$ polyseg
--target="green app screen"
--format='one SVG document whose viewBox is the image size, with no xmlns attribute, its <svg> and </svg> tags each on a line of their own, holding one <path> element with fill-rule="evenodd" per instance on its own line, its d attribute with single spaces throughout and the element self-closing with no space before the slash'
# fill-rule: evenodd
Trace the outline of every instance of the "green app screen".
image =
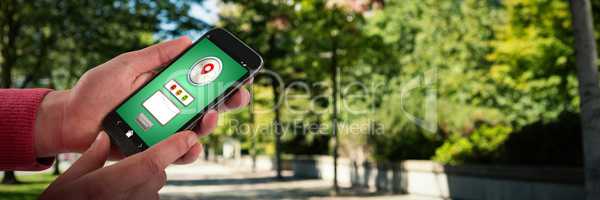
<svg viewBox="0 0 600 200">
<path fill-rule="evenodd" d="M 178 59 L 115 110 L 119 115 L 148 146 L 153 145 L 175 133 L 191 120 L 207 106 L 249 71 L 239 64 L 208 39 L 202 39 Z"/>
</svg>

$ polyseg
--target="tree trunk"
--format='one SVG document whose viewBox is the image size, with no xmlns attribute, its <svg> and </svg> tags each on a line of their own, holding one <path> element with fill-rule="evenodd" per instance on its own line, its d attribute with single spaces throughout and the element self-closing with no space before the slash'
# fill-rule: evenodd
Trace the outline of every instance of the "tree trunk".
<svg viewBox="0 0 600 200">
<path fill-rule="evenodd" d="M 6 88 L 10 88 L 12 84 L 12 70 L 16 62 L 16 56 L 17 51 L 16 46 L 16 40 L 19 34 L 20 30 L 20 22 L 16 18 L 17 7 L 16 3 L 13 3 L 6 6 L 4 11 L 3 9 L 5 24 L 1 24 L 3 29 L 6 25 L 7 30 L 6 34 L 7 38 L 6 43 L 2 44 L 3 48 L 1 53 L 4 61 L 2 67 L 2 87 Z"/>
<path fill-rule="evenodd" d="M 586 199 L 591 200 L 600 199 L 600 101 L 600 91 L 598 79 L 598 71 L 596 63 L 596 45 L 594 35 L 590 0 L 570 0 L 570 5 L 574 30 L 576 62 L 579 86 L 580 104 L 584 159 L 585 183 Z"/>
<path fill-rule="evenodd" d="M 206 147 L 208 148 L 203 148 L 204 158 L 205 161 L 209 161 L 209 150 L 208 149 L 210 148 Z"/>
<path fill-rule="evenodd" d="M 55 160 L 54 166 L 53 175 L 60 175 L 60 167 L 59 169 L 60 162 L 58 156 L 58 154 Z"/>
<path fill-rule="evenodd" d="M 256 172 L 256 168 L 257 150 L 257 145 L 258 139 L 256 134 L 255 133 L 255 126 L 254 99 L 254 86 L 250 84 L 249 88 L 251 96 L 249 108 L 250 123 L 249 134 L 251 135 L 252 139 L 251 148 L 252 168 L 252 172 Z"/>
<path fill-rule="evenodd" d="M 36 27 L 36 33 L 37 31 L 40 39 L 37 58 L 35 68 L 29 72 L 19 86 L 21 88 L 25 88 L 32 82 L 38 81 L 39 77 L 42 75 L 47 75 L 51 80 L 52 76 L 52 69 L 43 67 L 45 66 L 48 55 L 48 48 L 54 44 L 55 40 L 53 36 L 46 36 L 43 32 L 41 27 Z M 51 89 L 55 89 L 53 86 Z"/>
<path fill-rule="evenodd" d="M 14 171 L 5 171 L 4 174 L 4 176 L 2 180 L 2 184 L 19 184 L 20 182 L 16 177 Z"/>
<path fill-rule="evenodd" d="M 282 134 L 281 121 L 281 109 L 279 103 L 281 99 L 281 91 L 279 91 L 280 83 L 274 76 L 271 80 L 271 85 L 273 93 L 274 111 L 275 114 L 273 123 L 275 127 L 275 140 L 276 144 L 275 145 L 276 173 L 277 173 L 276 177 L 281 180 L 282 176 L 281 155 L 281 138 Z M 268 51 L 265 57 L 265 66 L 271 68 L 273 67 L 271 61 L 271 56 L 275 54 L 276 37 L 275 33 L 271 33 L 268 40 Z"/>
<path fill-rule="evenodd" d="M 276 103 L 275 106 L 275 115 L 274 119 L 275 131 L 275 139 L 276 144 L 275 148 L 276 152 L 276 164 L 277 178 L 280 179 L 282 178 L 281 146 L 281 138 L 282 134 L 281 121 L 281 114 L 280 107 L 279 103 L 280 99 L 279 82 L 278 84 L 277 80 L 273 80 L 272 87 L 274 96 L 273 98 Z"/>
<path fill-rule="evenodd" d="M 339 146 L 338 129 L 338 79 L 337 81 L 338 76 L 337 55 L 337 39 L 332 37 L 331 62 L 331 69 L 332 91 L 333 102 L 332 125 L 332 134 L 334 138 L 333 158 L 334 164 L 334 170 L 333 185 L 336 195 L 339 191 L 338 178 L 338 150 Z"/>
</svg>

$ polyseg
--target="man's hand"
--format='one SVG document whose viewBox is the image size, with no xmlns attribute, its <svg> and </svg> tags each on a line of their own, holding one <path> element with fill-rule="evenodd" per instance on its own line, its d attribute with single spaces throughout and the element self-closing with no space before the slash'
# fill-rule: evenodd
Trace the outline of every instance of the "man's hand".
<svg viewBox="0 0 600 200">
<path fill-rule="evenodd" d="M 143 85 L 156 74 L 155 70 L 166 65 L 173 59 L 193 43 L 187 38 L 182 36 L 181 38 L 148 47 L 141 50 L 125 53 L 105 63 L 86 72 L 72 89 L 67 91 L 57 91 L 49 93 L 44 99 L 37 115 L 35 133 L 36 152 L 39 157 L 48 157 L 64 152 L 82 152 L 90 146 L 100 131 L 103 118 L 137 89 Z M 218 109 L 236 108 L 246 105 L 249 101 L 250 93 L 245 89 L 240 89 L 223 105 Z M 209 111 L 200 122 L 195 131 L 200 135 L 206 134 L 212 131 L 217 123 L 217 112 Z M 185 163 L 195 160 L 200 152 L 189 152 L 190 155 L 186 155 L 178 163 Z"/>
<path fill-rule="evenodd" d="M 165 168 L 187 152 L 193 149 L 202 149 L 201 145 L 197 141 L 197 137 L 195 133 L 190 131 L 185 131 L 176 134 L 150 148 L 145 151 L 124 159 L 115 164 L 102 168 L 110 152 L 110 142 L 107 135 L 102 131 L 92 146 L 63 174 L 56 179 L 44 192 L 39 199 L 145 199 L 159 199 L 158 191 L 163 187 L 166 182 Z"/>
</svg>

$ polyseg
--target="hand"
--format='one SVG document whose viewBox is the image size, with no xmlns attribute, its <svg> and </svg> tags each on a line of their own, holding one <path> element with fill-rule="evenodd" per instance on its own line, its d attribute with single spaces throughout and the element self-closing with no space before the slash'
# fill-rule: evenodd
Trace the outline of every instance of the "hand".
<svg viewBox="0 0 600 200">
<path fill-rule="evenodd" d="M 152 46 L 140 50 L 122 54 L 107 62 L 86 72 L 72 89 L 68 91 L 57 91 L 49 93 L 44 99 L 38 112 L 36 121 L 35 134 L 36 152 L 39 157 L 53 156 L 63 152 L 81 152 L 88 148 L 101 129 L 101 123 L 104 117 L 137 89 L 153 77 L 156 69 L 167 64 L 174 58 L 191 45 L 191 41 L 185 37 Z M 250 93 L 243 88 L 238 91 L 223 105 L 219 107 L 219 111 L 244 106 L 249 102 Z M 200 135 L 209 133 L 216 127 L 218 115 L 216 111 L 209 111 L 200 121 L 195 131 Z M 200 152 L 189 152 L 195 155 L 189 155 L 184 157 L 195 159 Z"/>
<path fill-rule="evenodd" d="M 166 182 L 165 168 L 187 152 L 195 148 L 201 149 L 201 145 L 197 141 L 197 137 L 195 133 L 190 131 L 185 131 L 176 134 L 157 144 L 145 151 L 126 158 L 115 164 L 105 167 L 103 166 L 110 152 L 110 142 L 106 133 L 102 132 L 90 148 L 63 174 L 56 179 L 41 195 L 40 199 L 62 199 L 66 200 L 77 199 L 159 199 L 158 191 L 163 187 Z"/>
</svg>

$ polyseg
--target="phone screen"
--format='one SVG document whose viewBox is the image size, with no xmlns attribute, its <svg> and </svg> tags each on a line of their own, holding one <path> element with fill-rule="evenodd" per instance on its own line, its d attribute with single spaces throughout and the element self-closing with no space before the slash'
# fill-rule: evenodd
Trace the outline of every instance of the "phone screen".
<svg viewBox="0 0 600 200">
<path fill-rule="evenodd" d="M 240 79 L 248 74 L 249 70 L 241 65 L 211 41 L 205 38 L 197 42 L 188 50 L 141 89 L 116 109 L 116 113 L 130 126 L 133 131 L 126 134 L 136 134 L 146 145 L 151 146 L 170 136 L 182 128 L 191 120 Z"/>
</svg>

